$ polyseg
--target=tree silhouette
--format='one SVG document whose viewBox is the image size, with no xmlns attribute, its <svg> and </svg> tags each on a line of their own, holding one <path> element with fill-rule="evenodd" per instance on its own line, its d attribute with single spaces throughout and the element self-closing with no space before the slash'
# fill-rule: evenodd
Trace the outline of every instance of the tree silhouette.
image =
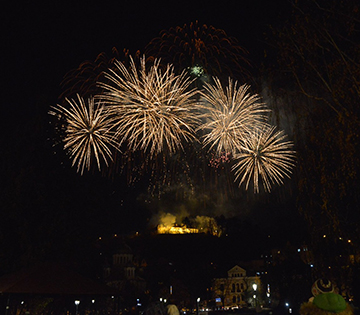
<svg viewBox="0 0 360 315">
<path fill-rule="evenodd" d="M 295 108 L 299 129 L 297 133 L 299 208 L 306 219 L 312 236 L 312 245 L 316 261 L 315 268 L 318 274 L 324 274 L 335 278 L 345 287 L 350 287 L 352 269 L 349 260 L 345 261 L 342 257 L 359 254 L 359 211 L 357 211 L 359 202 L 359 134 L 360 130 L 358 105 L 360 98 L 360 64 L 359 56 L 360 46 L 356 30 L 359 26 L 358 4 L 354 1 L 344 3 L 337 1 L 322 1 L 308 0 L 301 3 L 293 0 L 293 11 L 285 28 L 275 30 L 278 51 L 279 70 L 292 89 L 296 89 L 304 100 L 302 108 Z"/>
</svg>

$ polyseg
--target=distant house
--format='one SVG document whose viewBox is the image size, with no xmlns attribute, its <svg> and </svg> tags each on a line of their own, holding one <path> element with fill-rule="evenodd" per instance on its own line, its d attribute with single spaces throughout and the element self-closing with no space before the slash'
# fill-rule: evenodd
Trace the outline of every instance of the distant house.
<svg viewBox="0 0 360 315">
<path fill-rule="evenodd" d="M 112 263 L 104 266 L 104 278 L 105 282 L 108 286 L 113 287 L 119 290 L 124 296 L 124 293 L 138 295 L 142 293 L 146 290 L 146 283 L 144 279 L 140 275 L 143 271 L 146 266 L 146 262 L 142 260 L 135 257 L 130 247 L 123 242 L 113 253 L 112 258 Z"/>
<path fill-rule="evenodd" d="M 259 276 L 247 276 L 246 270 L 237 265 L 236 265 L 227 272 L 227 278 L 215 278 L 213 281 L 212 291 L 215 302 L 217 307 L 226 309 L 231 308 L 235 308 L 244 307 L 250 304 L 255 307 L 256 297 L 261 289 L 261 281 Z"/>
</svg>

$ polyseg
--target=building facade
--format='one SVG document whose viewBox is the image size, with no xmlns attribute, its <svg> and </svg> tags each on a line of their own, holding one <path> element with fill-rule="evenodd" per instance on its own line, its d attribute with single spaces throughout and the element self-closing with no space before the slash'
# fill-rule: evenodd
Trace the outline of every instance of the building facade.
<svg viewBox="0 0 360 315">
<path fill-rule="evenodd" d="M 259 276 L 248 276 L 246 270 L 237 265 L 236 265 L 227 272 L 227 278 L 217 278 L 213 280 L 212 292 L 216 307 L 219 308 L 230 309 L 251 306 L 255 307 L 259 294 L 261 291 L 261 281 Z"/>
<path fill-rule="evenodd" d="M 107 285 L 118 289 L 121 293 L 125 294 L 132 294 L 135 296 L 141 296 L 145 292 L 146 288 L 146 283 L 144 279 L 140 276 L 143 272 L 143 270 L 146 266 L 145 260 L 142 260 L 135 256 L 134 255 L 130 247 L 123 242 L 120 247 L 113 252 L 112 256 L 112 260 L 111 264 L 106 264 L 104 267 L 104 280 Z"/>
</svg>

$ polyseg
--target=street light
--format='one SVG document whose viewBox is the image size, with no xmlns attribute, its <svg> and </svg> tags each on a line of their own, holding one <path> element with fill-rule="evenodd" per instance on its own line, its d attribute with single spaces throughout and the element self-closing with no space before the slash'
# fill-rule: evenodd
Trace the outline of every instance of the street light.
<svg viewBox="0 0 360 315">
<path fill-rule="evenodd" d="M 253 283 L 252 286 L 255 294 L 253 295 L 254 301 L 254 306 L 257 307 L 257 299 L 256 295 L 257 285 L 256 283 Z"/>
<path fill-rule="evenodd" d="M 198 297 L 197 300 L 197 305 L 196 303 L 197 307 L 197 315 L 199 315 L 199 307 L 200 297 Z"/>
<path fill-rule="evenodd" d="M 289 303 L 287 301 L 285 304 L 286 308 L 288 308 L 288 313 L 292 314 L 290 313 L 292 313 L 292 308 L 291 308 Z"/>
<path fill-rule="evenodd" d="M 78 307 L 80 303 L 80 300 L 75 300 L 75 302 L 74 302 L 76 306 L 76 315 L 78 314 Z"/>
</svg>

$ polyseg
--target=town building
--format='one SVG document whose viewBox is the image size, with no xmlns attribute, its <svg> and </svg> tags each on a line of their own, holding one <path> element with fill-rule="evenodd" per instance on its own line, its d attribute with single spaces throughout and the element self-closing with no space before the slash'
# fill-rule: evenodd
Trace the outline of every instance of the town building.
<svg viewBox="0 0 360 315">
<path fill-rule="evenodd" d="M 106 263 L 104 267 L 104 281 L 108 286 L 116 288 L 124 295 L 142 296 L 146 289 L 146 282 L 141 276 L 146 265 L 146 261 L 134 255 L 132 249 L 123 241 L 118 248 L 112 254 L 112 263 Z"/>
<path fill-rule="evenodd" d="M 213 297 L 215 302 L 216 308 L 231 309 L 251 306 L 256 307 L 259 300 L 259 295 L 262 291 L 260 276 L 256 275 L 252 276 L 248 276 L 246 270 L 237 265 L 236 265 L 227 272 L 227 277 L 223 278 L 214 278 L 212 288 Z"/>
</svg>

